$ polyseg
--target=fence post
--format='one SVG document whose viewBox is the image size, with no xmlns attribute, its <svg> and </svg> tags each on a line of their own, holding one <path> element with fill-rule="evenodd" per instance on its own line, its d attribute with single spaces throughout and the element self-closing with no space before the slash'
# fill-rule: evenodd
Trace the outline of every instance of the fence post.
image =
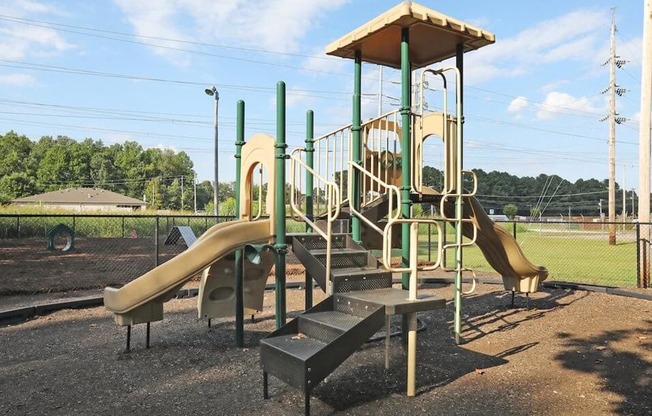
<svg viewBox="0 0 652 416">
<path fill-rule="evenodd" d="M 516 239 L 517 239 L 517 230 L 516 221 L 513 221 L 512 226 L 513 224 L 513 238 Z"/>
<path fill-rule="evenodd" d="M 75 232 L 76 226 L 76 217 L 74 214 L 72 217 L 72 231 Z"/>
<path fill-rule="evenodd" d="M 640 285 L 641 279 L 641 252 L 640 227 L 640 223 L 637 222 L 636 225 L 635 229 L 636 247 L 636 260 L 637 264 L 636 275 L 637 286 Z"/>
<path fill-rule="evenodd" d="M 156 268 L 159 264 L 159 217 L 160 216 L 156 215 L 155 220 L 155 230 L 154 234 L 155 244 L 155 259 L 154 264 Z"/>
<path fill-rule="evenodd" d="M 125 216 L 122 216 L 122 237 L 124 240 L 125 236 Z"/>
</svg>

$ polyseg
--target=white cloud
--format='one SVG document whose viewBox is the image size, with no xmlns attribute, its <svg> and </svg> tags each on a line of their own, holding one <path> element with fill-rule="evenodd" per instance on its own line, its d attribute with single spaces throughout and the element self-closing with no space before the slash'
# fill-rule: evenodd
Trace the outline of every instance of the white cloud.
<svg viewBox="0 0 652 416">
<path fill-rule="evenodd" d="M 596 50 L 601 41 L 604 37 L 603 30 L 609 23 L 609 17 L 606 12 L 593 10 L 578 10 L 559 17 L 541 22 L 510 37 L 501 39 L 499 35 L 496 44 L 488 46 L 468 55 L 465 81 L 471 84 L 481 82 L 500 77 L 512 77 L 525 74 L 541 65 L 564 61 L 587 61 L 592 63 L 595 58 Z"/>
<path fill-rule="evenodd" d="M 308 107 L 316 101 L 312 93 L 306 90 L 307 89 L 297 88 L 292 88 L 287 90 L 286 99 L 286 105 L 290 108 L 294 107 L 297 108 L 304 108 Z"/>
<path fill-rule="evenodd" d="M 36 80 L 33 76 L 24 74 L 19 74 L 0 74 L 0 84 L 8 85 L 13 86 L 22 86 L 20 87 L 28 86 L 32 86 L 36 84 Z"/>
<path fill-rule="evenodd" d="M 529 103 L 527 98 L 523 96 L 519 96 L 510 102 L 510 103 L 507 109 L 508 112 L 513 113 L 519 113 L 527 107 L 528 107 Z"/>
<path fill-rule="evenodd" d="M 605 109 L 599 108 L 589 97 L 575 97 L 569 94 L 562 92 L 551 92 L 546 95 L 544 102 L 538 105 L 537 118 L 541 120 L 548 120 L 552 119 L 575 112 L 600 114 Z"/>
<path fill-rule="evenodd" d="M 347 66 L 351 61 L 346 59 L 331 57 L 325 57 L 324 53 L 325 47 L 323 47 L 316 51 L 309 57 L 305 59 L 301 68 L 311 71 L 326 73 L 344 73 Z"/>
<path fill-rule="evenodd" d="M 3 20 L 0 24 L 0 59 L 17 60 L 32 56 L 52 56 L 66 51 L 75 47 L 53 28 L 31 26 L 8 20 Z M 14 17 L 30 17 L 34 14 L 52 13 L 57 14 L 62 14 L 51 6 L 35 1 L 11 1 L 0 6 L 0 13 L 6 15 Z"/>
<path fill-rule="evenodd" d="M 234 0 L 226 2 L 219 2 L 212 0 L 150 0 L 146 2 L 139 2 L 131 0 L 113 0 L 123 12 L 137 34 L 175 39 L 190 39 L 227 45 L 290 53 L 300 50 L 299 43 L 306 33 L 318 23 L 320 15 L 339 8 L 349 0 L 279 0 L 275 1 L 263 0 Z M 159 49 L 155 53 L 164 54 L 170 53 Z"/>
</svg>

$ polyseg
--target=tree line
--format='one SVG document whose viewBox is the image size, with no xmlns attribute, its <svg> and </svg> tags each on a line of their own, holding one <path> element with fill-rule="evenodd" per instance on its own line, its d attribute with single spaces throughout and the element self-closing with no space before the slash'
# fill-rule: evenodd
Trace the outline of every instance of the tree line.
<svg viewBox="0 0 652 416">
<path fill-rule="evenodd" d="M 509 215 L 514 213 L 513 207 L 509 207 L 506 214 L 504 209 L 509 205 L 517 207 L 514 215 L 537 217 L 541 215 L 550 216 L 590 216 L 608 215 L 608 180 L 582 179 L 571 182 L 557 175 L 549 175 L 541 174 L 536 177 L 520 177 L 504 172 L 493 171 L 487 172 L 481 169 L 473 169 L 477 182 L 477 198 L 487 212 Z M 423 172 L 423 184 L 438 189 L 442 189 L 443 179 L 442 171 L 426 165 Z M 638 204 L 638 197 L 633 190 L 625 190 L 626 212 L 631 216 L 634 206 Z M 623 202 L 622 188 L 616 183 L 616 212 L 622 216 Z M 465 175 L 465 189 L 471 189 L 473 185 L 469 175 Z"/>
<path fill-rule="evenodd" d="M 4 163 L 0 164 L 0 201 L 5 203 L 13 199 L 71 187 L 101 188 L 146 201 L 149 209 L 193 210 L 195 206 L 193 181 L 195 177 L 193 163 L 185 152 L 175 152 L 170 149 L 151 148 L 145 149 L 135 141 L 106 145 L 100 140 L 86 139 L 78 142 L 66 136 L 43 136 L 36 143 L 25 136 L 11 131 L 0 136 L 0 151 Z M 516 206 L 516 215 L 531 216 L 546 215 L 599 216 L 600 212 L 607 213 L 608 181 L 592 179 L 571 182 L 556 175 L 540 175 L 536 177 L 520 177 L 503 172 L 474 169 L 478 188 L 476 196 L 487 212 L 503 214 L 507 205 Z M 196 186 L 196 208 L 213 213 L 213 187 L 211 181 L 203 181 Z M 220 183 L 220 215 L 231 215 L 234 210 L 234 183 Z M 426 165 L 423 172 L 424 185 L 437 189 L 442 189 L 443 171 Z M 630 215 L 638 199 L 633 191 L 626 191 L 626 208 Z M 621 214 L 623 205 L 622 190 L 617 183 L 617 213 Z M 468 189 L 474 186 L 467 175 L 464 186 Z M 509 207 L 506 212 L 513 213 L 513 207 Z"/>
<path fill-rule="evenodd" d="M 6 203 L 13 199 L 61 189 L 79 187 L 100 188 L 145 201 L 150 209 L 194 209 L 193 183 L 195 176 L 192 159 L 184 152 L 175 153 L 172 149 L 151 148 L 145 149 L 135 141 L 106 145 L 100 140 L 86 139 L 78 142 L 66 136 L 44 136 L 35 142 L 24 136 L 11 131 L 0 136 L 0 152 L 4 160 L 0 167 L 0 202 Z M 203 209 L 213 199 L 213 188 L 210 180 L 197 184 L 197 207 Z"/>
</svg>

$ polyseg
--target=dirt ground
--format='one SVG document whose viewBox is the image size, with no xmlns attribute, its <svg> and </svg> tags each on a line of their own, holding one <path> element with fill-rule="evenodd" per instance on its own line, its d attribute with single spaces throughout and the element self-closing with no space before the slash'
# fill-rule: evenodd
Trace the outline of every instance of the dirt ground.
<svg viewBox="0 0 652 416">
<path fill-rule="evenodd" d="M 165 245 L 163 236 L 156 251 L 152 238 L 75 238 L 75 250 L 68 252 L 57 250 L 51 251 L 47 249 L 47 242 L 43 239 L 0 239 L 0 310 L 4 309 L 2 305 L 2 296 L 68 292 L 92 289 L 101 289 L 109 285 L 119 285 L 127 283 L 150 270 L 157 264 L 161 264 L 185 250 L 186 245 Z M 287 275 L 294 276 L 303 273 L 303 268 L 291 254 L 288 259 Z M 63 243 L 56 247 L 63 247 Z"/>
<path fill-rule="evenodd" d="M 405 396 L 406 360 L 400 337 L 392 337 L 390 370 L 384 370 L 384 342 L 367 343 L 312 392 L 313 415 L 384 415 L 407 414 L 492 415 L 652 415 L 652 301 L 589 292 L 547 288 L 531 296 L 530 309 L 524 309 L 525 299 L 517 297 L 515 309 L 509 308 L 510 296 L 500 285 L 482 284 L 464 302 L 464 345 L 456 346 L 450 333 L 453 307 L 419 314 L 425 329 L 418 334 L 417 397 L 409 398 Z M 262 375 L 259 364 L 259 340 L 274 329 L 274 292 L 267 291 L 264 311 L 245 326 L 245 348 L 234 347 L 233 319 L 214 320 L 211 329 L 196 317 L 196 298 L 174 299 L 166 304 L 165 320 L 152 324 L 152 347 L 145 350 L 145 325 L 138 325 L 133 329 L 132 352 L 124 353 L 126 329 L 115 325 L 110 314 L 102 307 L 79 310 L 64 310 L 16 325 L 0 327 L 0 415 L 52 415 L 91 414 L 95 415 L 156 414 L 284 415 L 303 414 L 303 394 L 270 376 L 270 400 L 262 399 Z M 291 317 L 303 309 L 304 291 L 288 289 L 288 309 Z M 450 300 L 453 291 L 450 285 L 427 285 L 422 292 L 440 294 Z M 315 301 L 324 297 L 315 291 Z"/>
</svg>

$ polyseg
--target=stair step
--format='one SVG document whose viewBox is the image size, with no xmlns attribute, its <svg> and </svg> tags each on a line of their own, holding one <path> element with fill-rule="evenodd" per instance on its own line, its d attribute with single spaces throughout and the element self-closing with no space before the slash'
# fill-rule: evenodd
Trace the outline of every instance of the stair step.
<svg viewBox="0 0 652 416">
<path fill-rule="evenodd" d="M 365 267 L 369 265 L 369 252 L 363 249 L 336 248 L 331 250 L 331 268 L 336 269 L 340 268 Z M 309 251 L 318 261 L 324 265 L 326 264 L 327 250 L 325 249 L 314 249 Z"/>
<path fill-rule="evenodd" d="M 295 333 L 275 337 L 265 338 L 264 345 L 272 348 L 276 350 L 281 354 L 285 356 L 289 356 L 302 362 L 304 362 L 326 347 L 327 343 L 318 339 L 303 335 L 299 335 Z"/>
<path fill-rule="evenodd" d="M 302 390 L 307 393 L 343 362 L 384 324 L 384 306 L 362 300 L 354 299 L 338 300 L 332 295 L 260 341 L 260 353 L 262 370 Z M 335 305 L 336 301 L 344 305 Z"/>
<path fill-rule="evenodd" d="M 384 269 L 371 267 L 355 267 L 351 268 L 340 268 L 332 270 L 331 274 L 334 278 L 338 277 L 357 276 L 370 276 L 378 274 L 388 272 Z"/>
<path fill-rule="evenodd" d="M 331 269 L 331 280 L 333 283 L 333 291 L 334 293 L 387 288 L 392 286 L 392 275 L 389 271 L 382 269 L 368 267 L 366 268 L 353 268 Z"/>
<path fill-rule="evenodd" d="M 319 249 L 325 249 L 327 245 L 326 240 L 317 234 L 298 234 L 293 236 L 293 239 L 302 245 L 308 250 Z M 332 237 L 332 248 L 342 248 L 346 247 L 346 234 L 334 234 Z"/>
<path fill-rule="evenodd" d="M 368 254 L 367 250 L 361 249 L 341 248 L 337 248 L 333 247 L 331 250 L 331 255 L 343 255 Z M 325 256 L 327 252 L 327 248 L 311 249 L 310 252 L 315 256 Z"/>
<path fill-rule="evenodd" d="M 364 319 L 358 316 L 336 311 L 322 311 L 324 312 L 307 313 L 300 316 L 298 324 L 299 332 L 311 338 L 314 338 L 324 342 L 331 342 L 344 333 L 352 328 Z"/>
</svg>

